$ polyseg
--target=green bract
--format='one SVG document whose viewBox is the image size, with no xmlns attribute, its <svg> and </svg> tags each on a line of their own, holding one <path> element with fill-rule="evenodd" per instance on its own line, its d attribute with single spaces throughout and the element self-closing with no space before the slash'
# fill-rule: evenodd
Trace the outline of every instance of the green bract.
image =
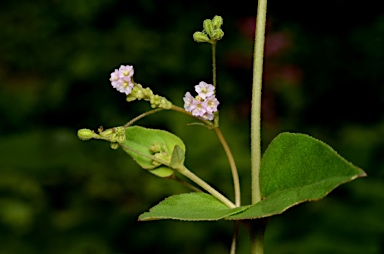
<svg viewBox="0 0 384 254">
<path fill-rule="evenodd" d="M 123 150 L 131 156 L 141 167 L 158 176 L 163 177 L 167 177 L 173 175 L 173 170 L 168 166 L 170 166 L 176 163 L 183 164 L 185 151 L 185 146 L 181 139 L 171 133 L 161 130 L 152 129 L 136 126 L 126 127 L 125 133 L 126 141 L 122 144 Z M 153 150 L 154 147 L 158 147 L 159 153 Z M 177 159 L 173 158 L 177 155 Z M 154 160 L 155 158 L 159 160 Z M 176 153 L 176 155 L 172 154 Z"/>
</svg>

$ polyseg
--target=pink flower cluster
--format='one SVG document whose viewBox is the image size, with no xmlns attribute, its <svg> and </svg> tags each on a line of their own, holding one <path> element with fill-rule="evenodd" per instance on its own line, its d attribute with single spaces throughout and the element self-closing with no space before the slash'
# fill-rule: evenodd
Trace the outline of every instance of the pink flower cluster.
<svg viewBox="0 0 384 254">
<path fill-rule="evenodd" d="M 112 86 L 120 92 L 126 94 L 126 95 L 130 94 L 134 85 L 132 81 L 132 77 L 134 73 L 134 71 L 133 66 L 127 65 L 126 66 L 122 65 L 121 65 L 119 69 L 115 69 L 115 71 L 110 75 L 110 79 Z"/>
<path fill-rule="evenodd" d="M 214 120 L 214 114 L 217 110 L 219 103 L 215 96 L 215 87 L 212 85 L 202 81 L 197 85 L 195 87 L 195 91 L 199 94 L 194 98 L 188 91 L 183 98 L 184 102 L 184 106 L 185 110 L 192 113 L 192 115 L 208 120 Z"/>
</svg>

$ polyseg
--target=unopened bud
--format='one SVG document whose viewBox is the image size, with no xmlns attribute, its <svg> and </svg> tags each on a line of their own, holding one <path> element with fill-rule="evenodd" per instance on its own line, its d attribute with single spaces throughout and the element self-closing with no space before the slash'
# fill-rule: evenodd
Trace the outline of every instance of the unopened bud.
<svg viewBox="0 0 384 254">
<path fill-rule="evenodd" d="M 150 147 L 149 145 L 150 152 L 154 154 L 155 153 L 157 153 L 161 151 L 161 148 L 159 143 L 158 142 L 154 142 Z"/>
<path fill-rule="evenodd" d="M 193 35 L 193 39 L 197 42 L 201 43 L 202 42 L 210 42 L 210 40 L 206 34 L 202 32 L 195 32 Z"/>
<path fill-rule="evenodd" d="M 223 23 L 223 18 L 221 16 L 217 16 L 217 15 L 212 19 L 212 23 L 214 27 L 214 29 L 216 29 L 220 28 Z"/>
<path fill-rule="evenodd" d="M 89 140 L 93 138 L 95 133 L 94 132 L 94 131 L 87 129 L 80 129 L 77 134 L 80 139 L 83 140 Z"/>
<path fill-rule="evenodd" d="M 118 149 L 119 148 L 119 144 L 117 143 L 112 142 L 111 144 L 110 142 L 110 147 L 114 150 Z"/>
<path fill-rule="evenodd" d="M 205 21 L 204 19 L 203 26 L 204 30 L 211 38 L 213 34 L 213 29 L 214 31 L 212 21 L 210 19 L 206 19 Z"/>
<path fill-rule="evenodd" d="M 120 144 L 124 143 L 126 140 L 126 139 L 125 135 L 118 135 L 117 138 L 117 142 Z"/>
<path fill-rule="evenodd" d="M 215 40 L 219 40 L 223 38 L 224 34 L 224 32 L 220 29 L 218 29 L 214 31 L 213 34 L 212 38 Z"/>
<path fill-rule="evenodd" d="M 113 128 L 109 129 L 106 130 L 101 132 L 100 135 L 100 136 L 105 137 L 107 137 L 111 135 L 115 132 Z"/>
</svg>

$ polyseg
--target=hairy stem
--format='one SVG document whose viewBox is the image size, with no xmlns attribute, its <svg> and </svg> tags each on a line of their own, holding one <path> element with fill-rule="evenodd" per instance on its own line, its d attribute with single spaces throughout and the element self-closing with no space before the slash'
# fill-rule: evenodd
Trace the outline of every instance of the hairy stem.
<svg viewBox="0 0 384 254">
<path fill-rule="evenodd" d="M 248 230 L 251 241 L 251 253 L 254 254 L 263 254 L 264 252 L 264 235 L 267 224 L 269 219 L 265 218 L 263 219 L 249 220 L 246 226 Z"/>
<path fill-rule="evenodd" d="M 254 55 L 253 80 L 252 101 L 251 130 L 251 156 L 252 166 L 251 164 L 252 171 L 251 176 L 252 180 L 251 184 L 252 188 L 252 205 L 261 201 L 260 180 L 259 178 L 261 162 L 261 97 L 262 85 L 263 63 L 264 54 L 265 32 L 267 5 L 267 0 L 259 0 L 258 3 L 256 25 Z M 266 220 L 262 219 L 253 221 L 251 220 L 248 221 L 250 238 L 251 238 L 251 254 L 264 254 L 264 234 L 266 226 Z"/>
<path fill-rule="evenodd" d="M 193 191 L 198 192 L 202 192 L 202 190 L 183 180 L 178 177 L 174 174 L 172 174 L 168 179 L 176 181 L 182 184 Z"/>
<path fill-rule="evenodd" d="M 185 166 L 180 167 L 182 168 L 176 169 L 179 173 L 180 173 L 194 182 L 198 185 L 216 198 L 230 208 L 236 208 L 236 205 L 234 204 L 228 199 L 219 192 L 204 181 L 186 168 Z"/>
<path fill-rule="evenodd" d="M 131 125 L 135 122 L 147 116 L 163 110 L 165 109 L 159 108 L 156 109 L 154 109 L 141 114 L 128 122 L 124 125 L 125 128 Z"/>
<path fill-rule="evenodd" d="M 200 121 L 206 125 L 206 126 L 211 127 L 213 126 L 213 123 L 207 120 L 202 119 L 199 117 L 195 117 L 197 116 L 191 115 L 193 114 L 180 107 L 173 105 L 172 104 L 171 110 L 173 110 L 184 114 L 192 117 Z"/>
<path fill-rule="evenodd" d="M 235 204 L 234 204 L 228 199 L 223 195 L 211 186 L 196 175 L 189 170 L 183 165 L 177 168 L 173 168 L 170 164 L 169 162 L 153 157 L 155 156 L 150 156 L 130 147 L 128 147 L 122 144 L 120 144 L 120 146 L 127 150 L 129 150 L 140 155 L 144 157 L 160 163 L 175 170 L 183 175 L 198 185 L 203 189 L 219 200 L 230 208 L 236 208 Z"/>
<path fill-rule="evenodd" d="M 252 204 L 258 203 L 261 199 L 261 196 L 259 183 L 259 179 L 261 156 L 261 119 L 261 98 L 262 82 L 263 64 L 264 50 L 265 32 L 266 14 L 267 0 L 259 0 L 258 3 L 256 23 L 255 43 L 254 52 L 253 82 L 252 99 L 251 131 L 251 152 L 252 184 L 251 182 L 252 190 Z"/>
<path fill-rule="evenodd" d="M 212 130 L 214 130 L 225 151 L 226 154 L 230 165 L 234 185 L 235 201 L 236 206 L 240 207 L 241 203 L 241 199 L 240 184 L 239 177 L 237 169 L 233 155 L 226 141 L 219 128 L 215 128 Z"/>
<path fill-rule="evenodd" d="M 241 204 L 241 200 L 240 183 L 237 169 L 233 155 L 226 141 L 219 128 L 215 127 L 213 129 L 222 145 L 227 156 L 230 166 L 232 174 L 234 184 L 235 202 L 236 206 L 240 206 Z M 171 109 L 185 114 L 193 117 L 199 120 L 210 127 L 212 127 L 213 124 L 209 121 L 193 116 L 190 112 L 185 111 L 183 108 L 173 105 Z"/>
<path fill-rule="evenodd" d="M 213 85 L 216 89 L 216 81 L 217 83 L 216 78 L 216 41 L 212 42 L 212 75 L 213 81 Z"/>
<path fill-rule="evenodd" d="M 237 240 L 238 236 L 239 222 L 240 221 L 235 221 L 234 223 L 234 227 L 232 241 L 230 252 L 230 254 L 236 254 Z"/>
</svg>

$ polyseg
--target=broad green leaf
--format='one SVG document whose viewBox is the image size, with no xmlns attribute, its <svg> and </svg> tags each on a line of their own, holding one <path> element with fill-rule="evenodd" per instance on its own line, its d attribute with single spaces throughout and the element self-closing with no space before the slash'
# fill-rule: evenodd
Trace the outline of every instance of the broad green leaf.
<svg viewBox="0 0 384 254">
<path fill-rule="evenodd" d="M 270 144 L 262 158 L 260 176 L 260 186 L 262 197 L 262 201 L 252 206 L 247 210 L 242 213 L 232 216 L 227 219 L 254 219 L 279 214 L 291 207 L 302 202 L 321 199 L 338 186 L 359 177 L 366 176 L 365 172 L 344 159 L 339 155 L 330 147 L 321 141 L 304 134 L 281 133 Z"/>
<path fill-rule="evenodd" d="M 138 126 L 132 126 L 125 129 L 126 140 L 123 145 L 124 151 L 130 155 L 141 167 L 158 176 L 163 177 L 167 177 L 173 174 L 173 170 L 167 167 L 156 164 L 154 162 L 150 157 L 154 157 L 154 152 L 150 148 L 151 146 L 158 145 L 164 155 L 161 159 L 166 161 L 168 165 L 170 165 L 172 156 L 175 146 L 179 147 L 178 155 L 181 159 L 180 163 L 184 163 L 185 146 L 181 139 L 171 133 L 161 130 L 151 129 Z"/>
<path fill-rule="evenodd" d="M 196 193 L 190 193 L 171 196 L 161 202 L 157 205 L 151 208 L 149 212 L 145 212 L 139 216 L 139 221 L 144 221 L 166 219 L 170 219 L 188 221 L 210 221 L 219 220 L 247 209 L 247 207 L 234 208 L 234 209 L 229 208 L 211 195 L 204 193 L 194 192 Z"/>
</svg>

